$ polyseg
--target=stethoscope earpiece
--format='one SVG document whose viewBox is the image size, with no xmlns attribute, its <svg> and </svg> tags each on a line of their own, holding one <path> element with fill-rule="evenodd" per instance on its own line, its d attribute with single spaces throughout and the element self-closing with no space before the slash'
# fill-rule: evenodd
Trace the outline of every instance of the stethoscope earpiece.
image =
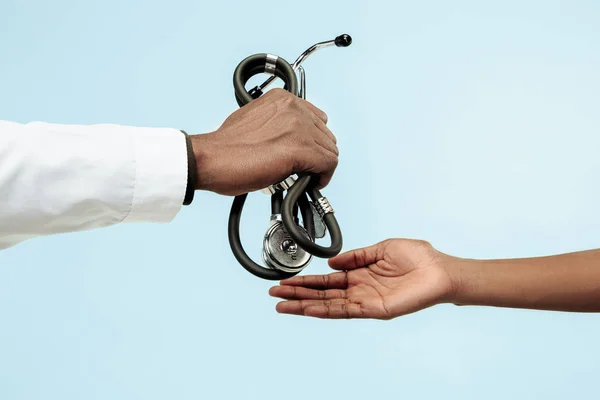
<svg viewBox="0 0 600 400">
<path fill-rule="evenodd" d="M 228 233 L 231 249 L 238 262 L 251 273 L 261 278 L 269 280 L 281 280 L 294 276 L 306 268 L 314 256 L 322 258 L 330 258 L 338 254 L 342 247 L 342 234 L 332 207 L 326 198 L 316 189 L 313 175 L 294 175 L 263 190 L 267 194 L 271 195 L 271 223 L 263 239 L 262 258 L 266 268 L 254 262 L 243 249 L 239 233 L 241 215 L 247 194 L 236 196 L 233 202 L 229 219 Z M 306 98 L 306 82 L 302 62 L 318 49 L 331 46 L 346 47 L 352 43 L 352 38 L 345 33 L 333 40 L 316 44 L 307 50 L 291 65 L 283 58 L 269 54 L 258 54 L 247 57 L 235 69 L 233 80 L 236 100 L 240 108 L 263 95 L 265 89 L 277 78 L 282 79 L 286 90 L 304 99 Z M 273 75 L 262 84 L 248 91 L 245 86 L 251 77 L 264 73 Z M 324 237 L 327 230 L 332 241 L 329 247 L 320 246 L 315 240 Z M 299 84 L 296 71 L 301 75 Z M 300 225 L 299 212 L 303 219 Z"/>
<path fill-rule="evenodd" d="M 347 34 L 345 34 L 338 36 L 335 40 L 335 45 L 339 47 L 347 47 L 351 45 L 352 44 L 352 40 L 351 36 Z"/>
</svg>

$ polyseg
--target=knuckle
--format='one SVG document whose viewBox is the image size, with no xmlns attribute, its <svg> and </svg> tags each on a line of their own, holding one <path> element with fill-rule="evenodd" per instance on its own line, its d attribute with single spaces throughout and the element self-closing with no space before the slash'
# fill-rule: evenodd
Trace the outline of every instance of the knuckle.
<svg viewBox="0 0 600 400">
<path fill-rule="evenodd" d="M 354 260 L 354 264 L 357 266 L 361 266 L 365 265 L 363 263 L 366 258 L 366 250 L 362 249 L 359 249 L 353 253 Z"/>
<path fill-rule="evenodd" d="M 347 303 L 345 303 L 341 305 L 342 315 L 344 318 L 348 318 L 350 317 L 349 308 Z"/>
<path fill-rule="evenodd" d="M 432 248 L 432 247 L 431 243 L 425 240 L 415 240 L 415 245 L 419 248 L 424 249 L 428 249 Z"/>
<path fill-rule="evenodd" d="M 366 313 L 364 307 L 360 304 L 356 304 L 355 308 L 356 310 L 356 312 L 359 318 L 364 318 L 366 317 Z"/>
<path fill-rule="evenodd" d="M 328 118 L 327 114 L 323 111 L 316 107 L 315 106 L 313 110 L 311 110 L 317 119 L 325 124 L 327 123 L 328 119 Z"/>
<path fill-rule="evenodd" d="M 330 166 L 334 169 L 337 168 L 337 167 L 339 163 L 339 159 L 337 155 L 335 156 L 331 156 Z"/>
<path fill-rule="evenodd" d="M 297 133 L 298 129 L 304 125 L 304 122 L 301 116 L 297 113 L 289 113 L 289 118 L 288 116 L 289 122 L 289 127 L 294 131 L 292 132 Z"/>
<path fill-rule="evenodd" d="M 279 106 L 281 110 L 288 110 L 292 107 L 295 100 L 293 95 L 285 90 L 280 88 L 276 88 L 271 90 L 264 94 L 261 98 L 266 98 L 270 101 L 274 102 Z"/>
<path fill-rule="evenodd" d="M 278 96 L 286 106 L 290 107 L 295 109 L 298 108 L 298 101 L 297 97 L 296 97 L 290 93 L 282 89 L 279 89 L 281 92 L 280 96 L 279 94 Z"/>
<path fill-rule="evenodd" d="M 265 96 L 277 97 L 282 98 L 287 96 L 285 95 L 289 95 L 290 93 L 281 88 L 274 88 L 266 93 Z"/>
<path fill-rule="evenodd" d="M 306 102 L 309 103 L 311 105 L 315 112 L 315 113 L 324 118 L 327 118 L 327 114 L 320 108 L 315 105 L 311 102 Z"/>
<path fill-rule="evenodd" d="M 379 243 L 381 248 L 395 243 L 400 239 L 388 239 L 384 240 Z"/>
<path fill-rule="evenodd" d="M 277 94 L 277 89 L 273 89 L 266 92 L 257 99 L 249 104 L 251 105 L 255 105 L 260 104 L 264 102 L 272 102 L 276 100 L 279 96 L 278 92 Z"/>
</svg>

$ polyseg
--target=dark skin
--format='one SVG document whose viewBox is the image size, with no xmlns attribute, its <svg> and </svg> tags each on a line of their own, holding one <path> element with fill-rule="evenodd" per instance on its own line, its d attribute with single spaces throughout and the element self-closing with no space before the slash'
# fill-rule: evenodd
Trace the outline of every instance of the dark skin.
<svg viewBox="0 0 600 400">
<path fill-rule="evenodd" d="M 301 276 L 282 281 L 281 285 L 270 289 L 270 295 L 289 300 L 277 304 L 277 311 L 281 313 L 301 315 L 323 318 L 372 318 L 386 320 L 431 306 L 441 301 L 447 293 L 451 292 L 452 282 L 447 272 L 438 266 L 439 255 L 432 251 L 424 242 L 416 241 L 397 242 L 387 241 L 378 245 L 346 253 L 329 260 L 331 268 L 342 271 L 327 275 L 315 276 Z"/>
<path fill-rule="evenodd" d="M 498 260 L 476 260 L 454 257 L 440 252 L 424 241 L 401 239 L 390 239 L 369 247 L 348 252 L 331 259 L 329 263 L 332 268 L 341 271 L 326 275 L 299 276 L 281 282 L 280 286 L 272 287 L 269 294 L 286 300 L 277 304 L 277 311 L 281 313 L 333 319 L 342 318 L 366 318 L 387 320 L 411 313 L 442 303 L 577 312 L 600 312 L 600 249 L 545 257 Z"/>
<path fill-rule="evenodd" d="M 301 276 L 290 279 L 271 289 L 270 294 L 286 300 L 276 306 L 278 312 L 324 318 L 362 318 L 391 319 L 441 303 L 585 312 L 600 312 L 600 250 L 526 259 L 508 260 L 471 260 L 451 256 L 438 251 L 427 242 L 401 239 L 393 239 L 337 256 L 329 261 L 330 266 L 339 272 L 323 276 Z M 320 188 L 327 185 L 337 166 L 338 154 L 335 138 L 326 126 L 328 116 L 313 105 L 280 89 L 274 89 L 232 114 L 216 132 L 192 136 L 193 149 L 197 159 L 198 173 L 197 188 L 227 195 L 235 195 L 262 189 L 297 172 L 309 172 L 320 176 Z"/>
<path fill-rule="evenodd" d="M 198 175 L 197 189 L 211 191 L 225 195 L 238 195 L 262 189 L 272 184 L 283 180 L 294 173 L 309 172 L 320 176 L 319 186 L 322 188 L 328 184 L 338 164 L 338 151 L 335 137 L 327 127 L 327 115 L 322 111 L 310 103 L 281 89 L 274 89 L 231 114 L 217 131 L 205 134 L 191 136 L 193 149 L 196 156 Z"/>
</svg>

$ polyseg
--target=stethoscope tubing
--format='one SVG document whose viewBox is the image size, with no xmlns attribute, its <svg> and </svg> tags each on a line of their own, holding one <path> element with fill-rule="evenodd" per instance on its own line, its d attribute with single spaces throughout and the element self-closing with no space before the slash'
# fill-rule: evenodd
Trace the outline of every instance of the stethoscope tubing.
<svg viewBox="0 0 600 400">
<path fill-rule="evenodd" d="M 307 193 L 315 205 L 323 197 L 313 184 L 319 179 L 315 176 L 309 175 L 301 175 L 293 185 L 289 188 L 286 197 L 280 191 L 272 195 L 271 202 L 272 214 L 281 214 L 282 222 L 288 233 L 297 244 L 307 252 L 317 257 L 324 258 L 330 258 L 340 253 L 342 246 L 342 236 L 340 227 L 333 213 L 327 213 L 322 216 L 324 222 L 328 229 L 332 244 L 328 247 L 321 246 L 314 242 L 315 232 L 312 209 L 307 197 Z M 237 261 L 249 272 L 258 277 L 268 280 L 281 280 L 289 278 L 300 272 L 287 272 L 279 270 L 266 268 L 253 261 L 246 253 L 241 243 L 240 232 L 241 215 L 248 194 L 244 194 L 235 197 L 231 208 L 228 226 L 228 235 L 231 249 Z M 268 58 L 268 54 L 258 54 L 247 57 L 239 64 L 234 73 L 233 82 L 236 100 L 239 106 L 242 107 L 256 99 L 246 90 L 245 85 L 251 77 L 266 72 Z M 277 57 L 274 68 L 269 69 L 271 73 L 283 80 L 285 84 L 284 88 L 294 95 L 298 95 L 298 81 L 292 66 L 284 58 Z M 297 215 L 299 210 L 301 214 L 305 232 L 299 227 Z"/>
</svg>

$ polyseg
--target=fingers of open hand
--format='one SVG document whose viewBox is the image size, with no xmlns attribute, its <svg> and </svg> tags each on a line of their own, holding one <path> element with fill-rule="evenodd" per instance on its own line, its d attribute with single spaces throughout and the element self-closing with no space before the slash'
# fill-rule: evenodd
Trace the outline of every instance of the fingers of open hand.
<svg viewBox="0 0 600 400">
<path fill-rule="evenodd" d="M 270 289 L 269 294 L 274 297 L 291 300 L 308 300 L 341 299 L 346 298 L 346 290 L 340 289 L 316 290 L 298 286 L 275 286 Z"/>
<path fill-rule="evenodd" d="M 382 255 L 384 243 L 383 242 L 371 246 L 350 251 L 339 255 L 329 260 L 329 264 L 331 268 L 339 270 L 350 270 L 363 267 L 366 267 L 379 261 Z"/>
<path fill-rule="evenodd" d="M 294 300 L 281 302 L 276 307 L 277 312 L 284 314 L 302 315 L 320 318 L 336 319 L 357 318 L 363 317 L 363 312 L 360 305 L 353 303 L 347 299 L 332 299 L 330 300 Z"/>
<path fill-rule="evenodd" d="M 317 275 L 297 276 L 281 281 L 281 286 L 299 286 L 312 289 L 317 289 L 321 290 L 326 289 L 346 289 L 348 285 L 348 275 L 344 272 L 338 272 L 326 275 Z"/>
<path fill-rule="evenodd" d="M 269 292 L 271 296 L 283 298 L 288 300 L 279 303 L 276 308 L 278 313 L 310 316 L 320 318 L 360 318 L 363 314 L 360 305 L 352 303 L 347 297 L 346 289 L 348 285 L 347 273 L 342 272 L 325 275 L 299 276 L 282 281 L 280 286 L 273 287 Z"/>
</svg>

